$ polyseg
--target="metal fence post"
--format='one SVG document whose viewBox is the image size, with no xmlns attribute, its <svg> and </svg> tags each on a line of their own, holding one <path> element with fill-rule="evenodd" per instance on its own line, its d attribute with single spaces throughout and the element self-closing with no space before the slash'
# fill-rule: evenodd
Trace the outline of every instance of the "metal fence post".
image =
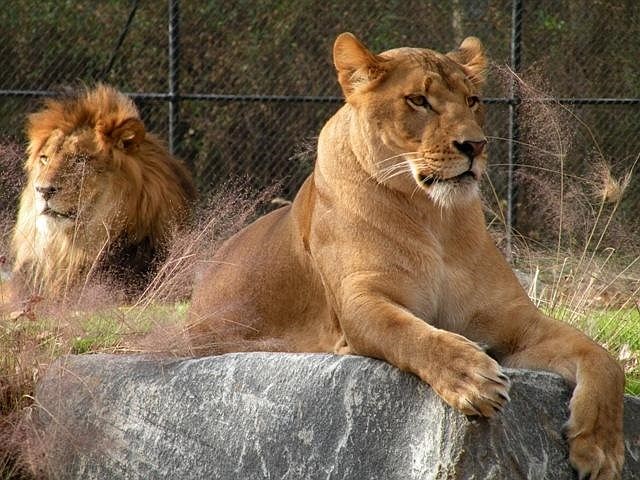
<svg viewBox="0 0 640 480">
<path fill-rule="evenodd" d="M 518 110 L 519 106 L 519 90 L 517 81 L 514 77 L 511 82 L 509 105 L 509 144 L 507 182 L 506 240 L 506 251 L 507 259 L 511 262 L 513 243 L 512 232 L 516 225 L 517 186 L 514 178 L 518 161 L 519 147 L 518 143 L 519 135 Z M 512 21 L 510 55 L 510 62 L 512 71 L 518 73 L 521 69 L 523 0 L 513 0 L 512 9 Z"/>
<path fill-rule="evenodd" d="M 171 154 L 175 153 L 177 141 L 177 128 L 179 120 L 179 104 L 180 100 L 179 87 L 179 77 L 180 35 L 179 27 L 180 19 L 180 15 L 179 0 L 169 0 L 169 93 L 169 149 Z"/>
</svg>

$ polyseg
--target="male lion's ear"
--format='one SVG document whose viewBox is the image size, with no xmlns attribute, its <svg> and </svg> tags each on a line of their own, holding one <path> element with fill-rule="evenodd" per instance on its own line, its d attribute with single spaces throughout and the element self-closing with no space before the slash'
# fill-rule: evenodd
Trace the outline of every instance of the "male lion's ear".
<svg viewBox="0 0 640 480">
<path fill-rule="evenodd" d="M 338 79 L 346 98 L 358 87 L 368 83 L 381 76 L 384 72 L 380 59 L 366 48 L 353 34 L 347 32 L 341 34 L 336 38 L 333 49 L 333 58 L 335 67 L 338 73 Z"/>
<path fill-rule="evenodd" d="M 145 138 L 145 129 L 143 123 L 137 118 L 130 118 L 120 123 L 110 134 L 114 146 L 119 149 L 130 152 L 136 149 Z"/>
<path fill-rule="evenodd" d="M 475 37 L 467 37 L 461 43 L 457 50 L 448 53 L 447 56 L 459 64 L 463 68 L 471 82 L 479 89 L 484 85 L 486 78 L 486 73 L 488 61 L 484 51 L 484 47 L 479 39 Z"/>
</svg>

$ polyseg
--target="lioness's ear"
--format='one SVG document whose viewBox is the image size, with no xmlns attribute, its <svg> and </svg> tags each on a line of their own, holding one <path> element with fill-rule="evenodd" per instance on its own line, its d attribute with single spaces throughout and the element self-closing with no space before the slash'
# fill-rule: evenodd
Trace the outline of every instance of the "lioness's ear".
<svg viewBox="0 0 640 480">
<path fill-rule="evenodd" d="M 338 79 L 346 98 L 360 86 L 364 85 L 381 76 L 385 72 L 380 59 L 366 48 L 353 34 L 347 32 L 339 35 L 336 39 L 334 44 L 333 53 L 334 64 L 338 74 Z"/>
<path fill-rule="evenodd" d="M 471 82 L 479 89 L 484 85 L 486 78 L 487 60 L 482 43 L 477 37 L 467 37 L 461 43 L 457 50 L 448 53 L 447 56 L 462 66 Z"/>
<path fill-rule="evenodd" d="M 110 132 L 104 130 L 104 126 L 98 126 L 98 130 L 105 136 L 114 147 L 127 152 L 130 152 L 135 150 L 145 138 L 145 129 L 143 124 L 139 118 L 131 117 L 117 124 Z"/>
</svg>

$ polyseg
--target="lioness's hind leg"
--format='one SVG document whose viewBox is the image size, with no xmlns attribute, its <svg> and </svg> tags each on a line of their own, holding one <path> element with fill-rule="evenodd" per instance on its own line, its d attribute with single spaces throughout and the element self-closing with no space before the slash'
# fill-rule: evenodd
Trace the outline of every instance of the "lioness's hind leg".
<svg viewBox="0 0 640 480">
<path fill-rule="evenodd" d="M 581 477 L 593 480 L 620 479 L 624 457 L 624 445 L 622 431 L 624 376 L 622 369 L 608 353 L 583 334 L 566 324 L 540 315 L 523 340 L 523 346 L 503 361 L 507 366 L 545 370 L 560 374 L 575 386 L 570 405 L 570 418 L 566 425 L 566 432 L 570 448 L 570 462 Z"/>
<path fill-rule="evenodd" d="M 340 338 L 336 343 L 333 349 L 333 352 L 338 355 L 348 355 L 356 353 L 351 349 L 348 343 L 344 334 Z"/>
<path fill-rule="evenodd" d="M 218 355 L 233 352 L 266 351 L 274 351 L 281 352 L 296 351 L 289 341 L 281 337 L 261 335 L 260 331 L 247 322 L 242 322 L 239 316 L 231 311 L 214 311 L 210 313 L 199 313 L 196 309 L 192 309 L 184 332 L 189 341 L 190 353 L 195 356 L 201 356 Z"/>
</svg>

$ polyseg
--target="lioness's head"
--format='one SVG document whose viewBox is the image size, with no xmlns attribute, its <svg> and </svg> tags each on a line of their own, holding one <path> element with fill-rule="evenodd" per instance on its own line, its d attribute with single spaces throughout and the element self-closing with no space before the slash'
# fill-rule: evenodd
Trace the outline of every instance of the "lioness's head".
<svg viewBox="0 0 640 480">
<path fill-rule="evenodd" d="M 473 37 L 465 38 L 458 50 L 445 54 L 418 48 L 400 48 L 373 55 L 353 34 L 345 33 L 336 38 L 333 54 L 339 80 L 347 101 L 354 109 L 358 118 L 359 132 L 370 146 L 366 158 L 360 158 L 363 165 L 378 182 L 411 194 L 422 188 L 438 205 L 445 206 L 474 197 L 478 191 L 478 182 L 486 166 L 486 138 L 483 132 L 483 110 L 480 97 L 480 91 L 485 79 L 486 60 L 480 40 Z"/>
</svg>

